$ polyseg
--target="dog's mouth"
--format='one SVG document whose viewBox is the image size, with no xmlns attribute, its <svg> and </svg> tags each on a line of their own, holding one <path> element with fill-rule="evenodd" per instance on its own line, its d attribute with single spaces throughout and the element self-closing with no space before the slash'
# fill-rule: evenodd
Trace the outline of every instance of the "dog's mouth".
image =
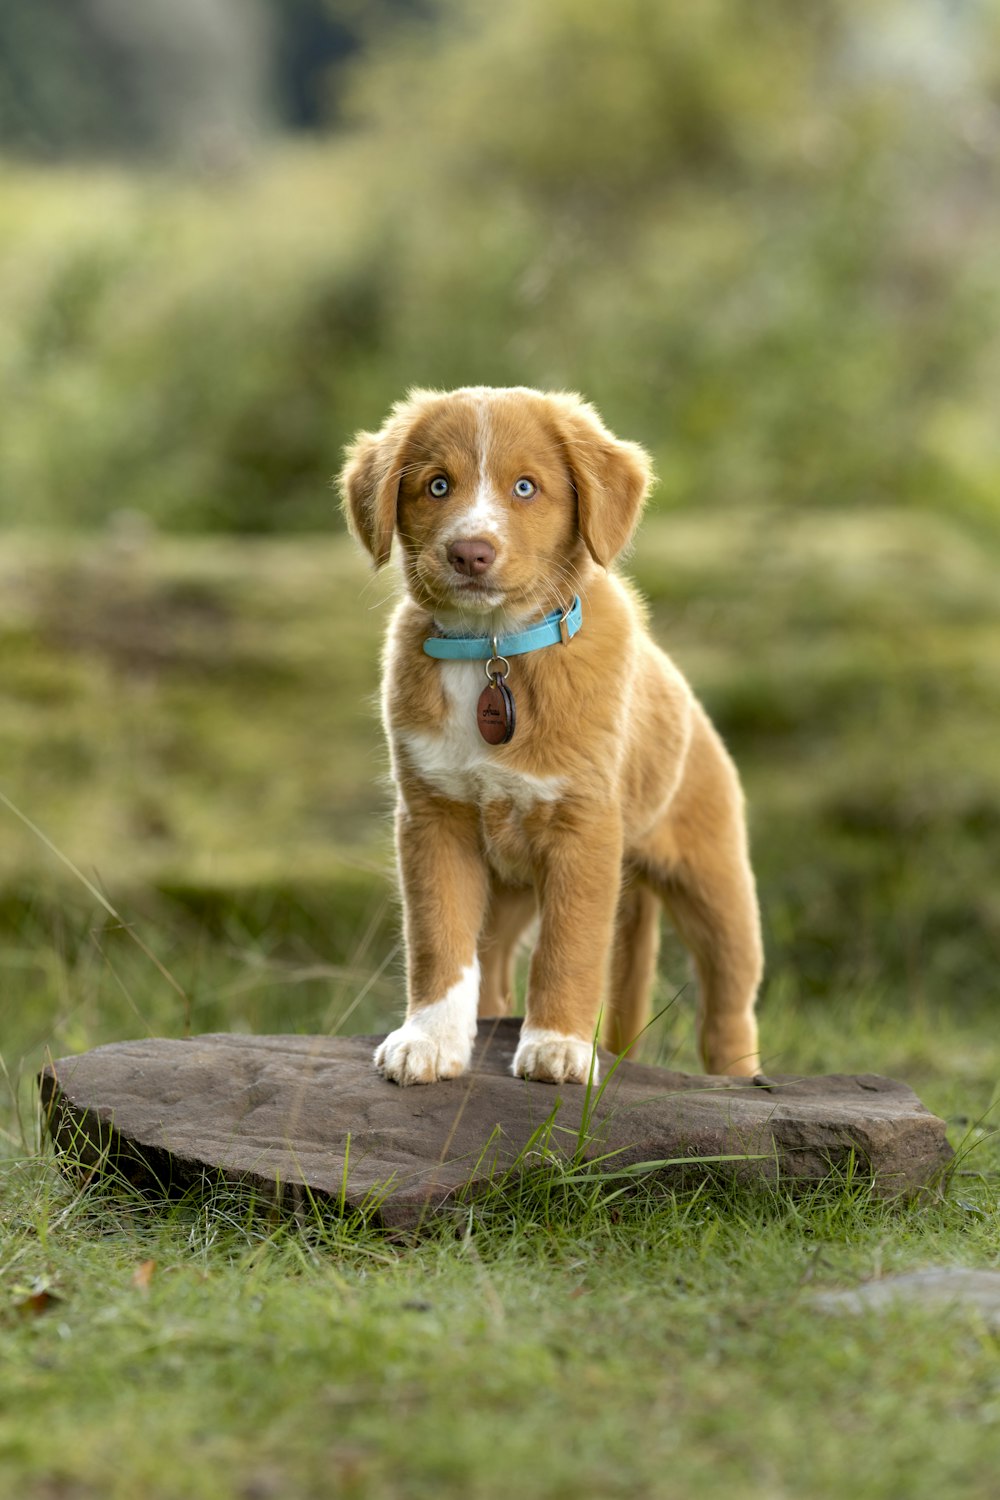
<svg viewBox="0 0 1000 1500">
<path fill-rule="evenodd" d="M 461 574 L 452 568 L 443 569 L 437 559 L 429 565 L 426 560 L 415 569 L 422 589 L 432 607 L 456 608 L 476 614 L 492 612 L 505 604 L 508 592 L 501 582 L 494 567 L 471 575 Z"/>
<path fill-rule="evenodd" d="M 474 578 L 453 577 L 449 580 L 441 603 L 474 614 L 483 614 L 492 613 L 506 603 L 506 592 L 498 586 L 496 580 L 486 576 Z"/>
<path fill-rule="evenodd" d="M 432 613 L 436 622 L 447 631 L 468 635 L 507 634 L 521 630 L 542 619 L 555 608 L 563 608 L 559 593 L 539 587 L 537 580 L 525 585 L 514 579 L 503 585 L 492 568 L 471 577 L 443 570 L 437 560 L 429 560 L 425 557 L 415 562 L 409 577 L 412 596 Z"/>
<path fill-rule="evenodd" d="M 452 575 L 448 581 L 450 591 L 454 596 L 464 597 L 480 595 L 500 596 L 503 592 L 499 587 L 495 579 L 490 574 L 480 576 L 468 577 Z"/>
</svg>

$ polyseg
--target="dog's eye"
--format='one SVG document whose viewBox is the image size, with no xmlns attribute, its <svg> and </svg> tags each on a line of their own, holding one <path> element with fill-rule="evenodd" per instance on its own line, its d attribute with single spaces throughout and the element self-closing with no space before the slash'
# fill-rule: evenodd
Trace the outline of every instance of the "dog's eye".
<svg viewBox="0 0 1000 1500">
<path fill-rule="evenodd" d="M 526 477 L 520 477 L 513 486 L 513 492 L 515 496 L 521 499 L 530 499 L 536 492 L 536 486 L 532 480 Z"/>
<path fill-rule="evenodd" d="M 444 476 L 438 475 L 429 482 L 428 489 L 430 494 L 436 498 L 442 498 L 448 495 L 450 488 L 449 482 Z"/>
</svg>

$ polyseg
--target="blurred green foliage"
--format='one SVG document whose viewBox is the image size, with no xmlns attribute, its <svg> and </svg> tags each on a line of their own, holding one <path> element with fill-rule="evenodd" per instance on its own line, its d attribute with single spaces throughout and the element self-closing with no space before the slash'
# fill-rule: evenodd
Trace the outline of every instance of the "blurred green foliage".
<svg viewBox="0 0 1000 1500">
<path fill-rule="evenodd" d="M 583 389 L 621 432 L 648 443 L 657 457 L 663 506 L 769 501 L 790 507 L 899 503 L 961 512 L 994 533 L 1000 517 L 1000 434 L 994 396 L 1000 374 L 1000 263 L 997 259 L 1000 5 L 994 0 L 959 8 L 892 0 L 666 6 L 654 1 L 441 1 L 382 27 L 338 77 L 339 131 L 326 141 L 204 161 L 201 176 L 111 169 L 0 169 L 0 362 L 5 392 L 0 439 L 0 521 L 95 525 L 119 510 L 139 510 L 167 528 L 253 531 L 328 528 L 334 515 L 326 485 L 346 436 L 379 416 L 408 384 L 522 383 Z M 329 8 L 362 35 L 357 6 Z"/>
</svg>

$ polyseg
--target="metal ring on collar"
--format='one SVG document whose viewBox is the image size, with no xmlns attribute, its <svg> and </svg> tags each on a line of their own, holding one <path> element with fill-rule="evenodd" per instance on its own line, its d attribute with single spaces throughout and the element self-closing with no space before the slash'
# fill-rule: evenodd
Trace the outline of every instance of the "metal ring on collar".
<svg viewBox="0 0 1000 1500">
<path fill-rule="evenodd" d="M 491 655 L 485 667 L 487 681 L 492 683 L 495 678 L 505 680 L 510 671 L 509 661 L 499 653 L 498 637 L 494 635 L 491 639 Z M 499 663 L 503 666 L 503 671 L 501 672 Z"/>
</svg>

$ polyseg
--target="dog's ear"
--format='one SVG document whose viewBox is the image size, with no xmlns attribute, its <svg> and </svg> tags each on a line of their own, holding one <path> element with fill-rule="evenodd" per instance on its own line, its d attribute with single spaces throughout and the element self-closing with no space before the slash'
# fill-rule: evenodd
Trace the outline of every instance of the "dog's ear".
<svg viewBox="0 0 1000 1500">
<path fill-rule="evenodd" d="M 560 432 L 578 501 L 578 524 L 581 535 L 594 560 L 607 567 L 631 540 L 653 480 L 652 464 L 649 455 L 637 444 L 616 438 L 604 425 L 594 408 L 576 396 L 562 395 L 557 398 Z"/>
<path fill-rule="evenodd" d="M 378 433 L 360 432 L 345 451 L 345 461 L 339 476 L 339 486 L 344 511 L 352 534 L 366 547 L 378 569 L 388 561 L 395 529 L 399 483 L 399 465 L 397 458 L 400 445 L 397 420 L 391 417 Z"/>
<path fill-rule="evenodd" d="M 378 569 L 388 561 L 396 526 L 400 483 L 415 425 L 422 412 L 441 398 L 439 391 L 412 388 L 405 398 L 394 405 L 379 432 L 360 432 L 345 450 L 345 461 L 339 476 L 342 504 L 351 532 L 368 549 Z"/>
</svg>

